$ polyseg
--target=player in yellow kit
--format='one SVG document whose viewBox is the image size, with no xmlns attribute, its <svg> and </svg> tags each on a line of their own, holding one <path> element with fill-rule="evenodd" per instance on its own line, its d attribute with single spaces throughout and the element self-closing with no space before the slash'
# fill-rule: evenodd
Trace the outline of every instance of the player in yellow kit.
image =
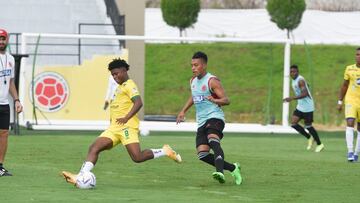
<svg viewBox="0 0 360 203">
<path fill-rule="evenodd" d="M 356 64 L 350 65 L 346 67 L 344 75 L 344 80 L 340 90 L 338 104 L 337 109 L 341 112 L 344 96 L 345 98 L 345 116 L 347 125 L 346 130 L 346 140 L 348 151 L 347 158 L 349 162 L 354 162 L 358 161 L 358 157 L 360 150 L 360 47 L 356 49 Z M 357 140 L 355 149 L 355 153 L 353 148 L 354 134 L 354 130 L 355 122 L 357 122 Z"/>
<path fill-rule="evenodd" d="M 109 64 L 108 69 L 115 80 L 119 85 L 115 92 L 115 96 L 110 105 L 110 113 L 111 123 L 108 129 L 101 134 L 90 147 L 88 153 L 86 161 L 83 164 L 79 173 L 88 172 L 92 170 L 98 159 L 100 152 L 110 149 L 121 143 L 125 146 L 132 160 L 137 163 L 143 162 L 150 159 L 158 158 L 163 156 L 167 156 L 180 164 L 181 158 L 169 145 L 165 145 L 161 148 L 157 149 L 149 149 L 141 150 L 138 137 L 139 131 L 139 119 L 137 115 L 143 104 L 137 87 L 133 80 L 130 79 L 127 73 L 129 66 L 125 60 L 119 59 L 115 59 Z M 72 184 L 76 184 L 76 178 L 77 174 L 73 174 L 64 170 L 62 174 L 67 182 Z"/>
</svg>

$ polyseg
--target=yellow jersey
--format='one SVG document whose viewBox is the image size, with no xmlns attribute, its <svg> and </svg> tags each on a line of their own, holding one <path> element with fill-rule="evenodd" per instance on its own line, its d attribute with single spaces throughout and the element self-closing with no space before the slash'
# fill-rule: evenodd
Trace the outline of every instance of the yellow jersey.
<svg viewBox="0 0 360 203">
<path fill-rule="evenodd" d="M 347 66 L 344 75 L 344 80 L 348 80 L 349 81 L 349 85 L 345 96 L 345 103 L 355 104 L 359 104 L 360 100 L 360 67 L 357 67 L 356 64 L 351 65 Z"/>
<path fill-rule="evenodd" d="M 139 127 L 139 119 L 137 114 L 136 114 L 131 118 L 130 118 L 126 124 L 120 125 L 116 123 L 116 119 L 125 117 L 130 111 L 134 104 L 131 99 L 137 96 L 141 96 L 136 85 L 133 80 L 129 79 L 117 87 L 114 97 L 110 105 L 110 117 L 111 121 L 110 128 L 122 129 L 130 127 L 130 128 L 134 128 L 138 129 Z"/>
</svg>

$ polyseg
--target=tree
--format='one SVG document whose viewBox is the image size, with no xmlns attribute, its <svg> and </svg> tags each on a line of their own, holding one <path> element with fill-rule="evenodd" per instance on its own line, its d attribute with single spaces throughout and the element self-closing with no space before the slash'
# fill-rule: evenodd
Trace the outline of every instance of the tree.
<svg viewBox="0 0 360 203">
<path fill-rule="evenodd" d="M 187 28 L 193 25 L 193 24 L 197 22 L 198 12 L 199 14 L 200 8 L 200 0 L 161 0 L 161 5 L 162 15 L 164 20 L 168 25 L 179 28 L 180 34 L 180 36 L 182 36 L 182 32 Z"/>
<path fill-rule="evenodd" d="M 271 21 L 277 24 L 278 27 L 282 30 L 286 29 L 287 31 L 287 37 L 290 38 L 290 32 L 296 28 L 298 27 L 298 26 L 301 22 L 302 15 L 306 8 L 306 5 L 305 0 L 268 0 L 266 8 L 268 12 L 271 17 Z"/>
</svg>

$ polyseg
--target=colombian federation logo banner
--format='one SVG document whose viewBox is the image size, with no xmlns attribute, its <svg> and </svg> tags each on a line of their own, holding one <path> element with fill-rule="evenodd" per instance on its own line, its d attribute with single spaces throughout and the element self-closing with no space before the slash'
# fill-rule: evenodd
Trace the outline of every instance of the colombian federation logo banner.
<svg viewBox="0 0 360 203">
<path fill-rule="evenodd" d="M 64 107 L 69 97 L 69 86 L 64 77 L 58 73 L 52 72 L 42 72 L 35 77 L 34 82 L 34 95 L 31 94 L 33 90 L 32 85 L 29 85 L 30 89 L 30 93 L 29 97 L 31 101 L 35 100 L 35 106 L 41 110 L 47 112 L 54 112 L 58 111 Z"/>
</svg>

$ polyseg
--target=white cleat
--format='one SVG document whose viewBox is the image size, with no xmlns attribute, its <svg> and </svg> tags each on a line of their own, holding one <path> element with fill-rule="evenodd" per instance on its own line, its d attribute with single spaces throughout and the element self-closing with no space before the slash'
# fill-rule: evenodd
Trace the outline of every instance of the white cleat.
<svg viewBox="0 0 360 203">
<path fill-rule="evenodd" d="M 317 145 L 315 149 L 315 152 L 320 152 L 325 148 L 324 145 L 325 144 L 319 144 L 321 145 Z"/>
<path fill-rule="evenodd" d="M 171 159 L 178 163 L 181 163 L 182 161 L 180 154 L 176 153 L 170 146 L 166 144 L 166 145 L 163 146 L 163 148 L 167 156 Z"/>
</svg>

